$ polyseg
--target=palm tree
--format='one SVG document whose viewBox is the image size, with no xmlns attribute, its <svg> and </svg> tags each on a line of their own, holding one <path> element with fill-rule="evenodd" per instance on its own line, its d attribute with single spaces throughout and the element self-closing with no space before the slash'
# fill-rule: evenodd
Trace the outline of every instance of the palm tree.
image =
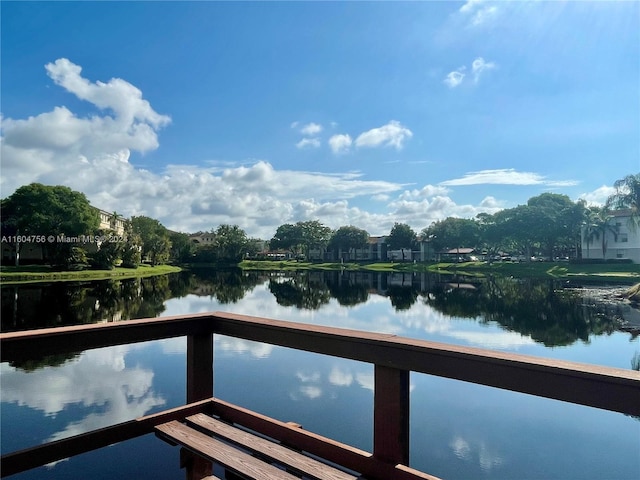
<svg viewBox="0 0 640 480">
<path fill-rule="evenodd" d="M 607 208 L 618 209 L 630 209 L 630 225 L 634 230 L 640 226 L 640 173 L 637 174 L 631 174 L 626 176 L 622 179 L 616 181 L 614 185 L 616 192 L 607 199 Z"/>
<path fill-rule="evenodd" d="M 599 207 L 589 207 L 585 212 L 585 217 L 583 225 L 583 230 L 584 240 L 586 244 L 586 248 L 587 258 L 589 258 L 589 254 L 590 246 L 593 242 L 594 238 L 597 233 L 598 218 L 600 209 Z"/>
<path fill-rule="evenodd" d="M 118 219 L 119 220 L 123 218 L 122 214 L 121 216 L 117 211 L 115 211 L 110 215 L 109 219 L 110 225 L 110 229 L 117 232 L 118 231 L 117 227 L 118 223 Z"/>
<path fill-rule="evenodd" d="M 589 246 L 594 239 L 601 240 L 602 254 L 602 258 L 605 259 L 608 244 L 607 233 L 610 232 L 615 235 L 618 233 L 617 228 L 611 222 L 612 217 L 608 208 L 591 207 L 587 217 L 587 222 L 585 226 L 585 240 L 587 244 L 587 253 L 589 250 Z"/>
</svg>

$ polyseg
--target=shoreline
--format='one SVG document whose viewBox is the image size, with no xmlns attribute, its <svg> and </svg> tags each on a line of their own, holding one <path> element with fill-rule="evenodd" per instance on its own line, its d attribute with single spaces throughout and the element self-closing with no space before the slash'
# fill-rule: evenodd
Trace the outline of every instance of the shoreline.
<svg viewBox="0 0 640 480">
<path fill-rule="evenodd" d="M 633 285 L 640 282 L 640 266 L 633 264 L 577 264 L 550 262 L 540 263 L 495 263 L 489 264 L 482 262 L 444 263 L 408 263 L 388 262 L 366 263 L 339 263 L 335 262 L 321 263 L 298 261 L 252 261 L 242 261 L 234 266 L 243 270 L 288 271 L 328 270 L 333 271 L 367 271 L 397 273 L 415 273 L 454 274 L 483 277 L 491 275 L 506 276 L 517 278 L 545 278 L 580 281 L 597 283 L 606 282 Z M 156 266 L 142 265 L 136 269 L 117 267 L 111 270 L 53 271 L 44 266 L 3 267 L 0 271 L 0 284 L 32 283 L 45 282 L 139 278 L 179 272 L 185 269 L 212 268 L 223 268 L 219 265 L 209 264 L 204 265 L 192 264 L 180 267 L 172 265 L 160 265 Z"/>
<path fill-rule="evenodd" d="M 504 263 L 465 262 L 461 263 L 408 263 L 388 262 L 366 263 L 321 263 L 290 261 L 243 261 L 238 266 L 244 270 L 268 270 L 281 271 L 304 270 L 368 271 L 399 273 L 424 273 L 457 274 L 480 277 L 490 275 L 510 276 L 518 278 L 543 278 L 600 282 L 611 282 L 627 284 L 631 285 L 640 282 L 640 266 L 635 264 L 576 264 L 553 262 Z"/>
<path fill-rule="evenodd" d="M 6 271 L 4 267 L 0 272 L 0 285 L 36 283 L 44 283 L 70 281 L 89 281 L 98 280 L 142 278 L 180 272 L 184 269 L 180 267 L 171 265 L 160 265 L 154 266 L 142 265 L 135 269 L 119 267 L 109 270 L 56 271 L 30 271 L 29 267 L 10 267 L 20 269 L 15 271 Z M 43 269 L 42 265 L 37 267 L 32 267 L 31 270 L 39 269 Z"/>
</svg>

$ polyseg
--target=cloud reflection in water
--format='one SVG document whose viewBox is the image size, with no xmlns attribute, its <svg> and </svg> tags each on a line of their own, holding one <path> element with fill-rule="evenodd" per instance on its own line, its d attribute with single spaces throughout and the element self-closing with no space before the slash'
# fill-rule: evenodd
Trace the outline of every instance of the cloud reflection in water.
<svg viewBox="0 0 640 480">
<path fill-rule="evenodd" d="M 61 366 L 44 367 L 28 373 L 4 363 L 0 365 L 0 371 L 2 378 L 1 401 L 42 411 L 45 416 L 54 418 L 63 411 L 80 419 L 66 423 L 63 428 L 50 436 L 46 441 L 53 441 L 122 422 L 144 415 L 155 407 L 164 405 L 166 401 L 152 390 L 154 371 L 138 366 L 126 367 L 125 357 L 131 350 L 145 347 L 141 344 L 113 347 L 86 351 L 79 356 Z"/>
</svg>

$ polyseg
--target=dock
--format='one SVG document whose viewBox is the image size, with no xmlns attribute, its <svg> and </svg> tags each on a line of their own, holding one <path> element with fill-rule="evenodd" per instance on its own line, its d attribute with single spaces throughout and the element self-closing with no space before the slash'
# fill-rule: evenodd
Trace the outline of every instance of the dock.
<svg viewBox="0 0 640 480">
<path fill-rule="evenodd" d="M 289 479 L 302 478 L 336 480 L 358 479 L 385 480 L 437 479 L 433 475 L 410 468 L 410 425 L 409 374 L 416 372 L 494 387 L 636 416 L 640 416 L 640 372 L 425 341 L 388 334 L 335 328 L 220 312 L 5 333 L 0 334 L 0 354 L 2 362 L 23 360 L 39 356 L 177 337 L 187 337 L 186 376 L 186 405 L 82 434 L 3 455 L 0 461 L 2 478 L 66 458 L 151 433 L 180 449 L 180 462 L 190 480 L 215 479 L 214 470 L 225 472 L 220 478 L 237 479 Z M 223 335 L 369 363 L 374 366 L 373 450 L 368 452 L 306 430 L 293 419 L 273 419 L 213 396 L 214 376 L 213 352 L 215 335 Z"/>
</svg>

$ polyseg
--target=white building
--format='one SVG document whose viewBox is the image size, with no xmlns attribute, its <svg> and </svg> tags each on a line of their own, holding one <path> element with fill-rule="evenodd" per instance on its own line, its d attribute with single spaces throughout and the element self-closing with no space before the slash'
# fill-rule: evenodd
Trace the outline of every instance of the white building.
<svg viewBox="0 0 640 480">
<path fill-rule="evenodd" d="M 123 235 L 124 231 L 125 223 L 125 219 L 121 216 L 116 213 L 111 213 L 104 210 L 99 210 L 100 223 L 99 228 L 101 230 L 110 230 L 114 231 L 119 235 Z"/>
<path fill-rule="evenodd" d="M 604 240 L 601 233 L 597 236 L 588 237 L 586 227 L 583 227 L 581 237 L 582 259 L 631 259 L 635 264 L 640 264 L 640 227 L 633 228 L 631 221 L 630 210 L 617 210 L 611 212 L 611 216 L 609 222 L 610 227 L 604 233 Z"/>
</svg>

